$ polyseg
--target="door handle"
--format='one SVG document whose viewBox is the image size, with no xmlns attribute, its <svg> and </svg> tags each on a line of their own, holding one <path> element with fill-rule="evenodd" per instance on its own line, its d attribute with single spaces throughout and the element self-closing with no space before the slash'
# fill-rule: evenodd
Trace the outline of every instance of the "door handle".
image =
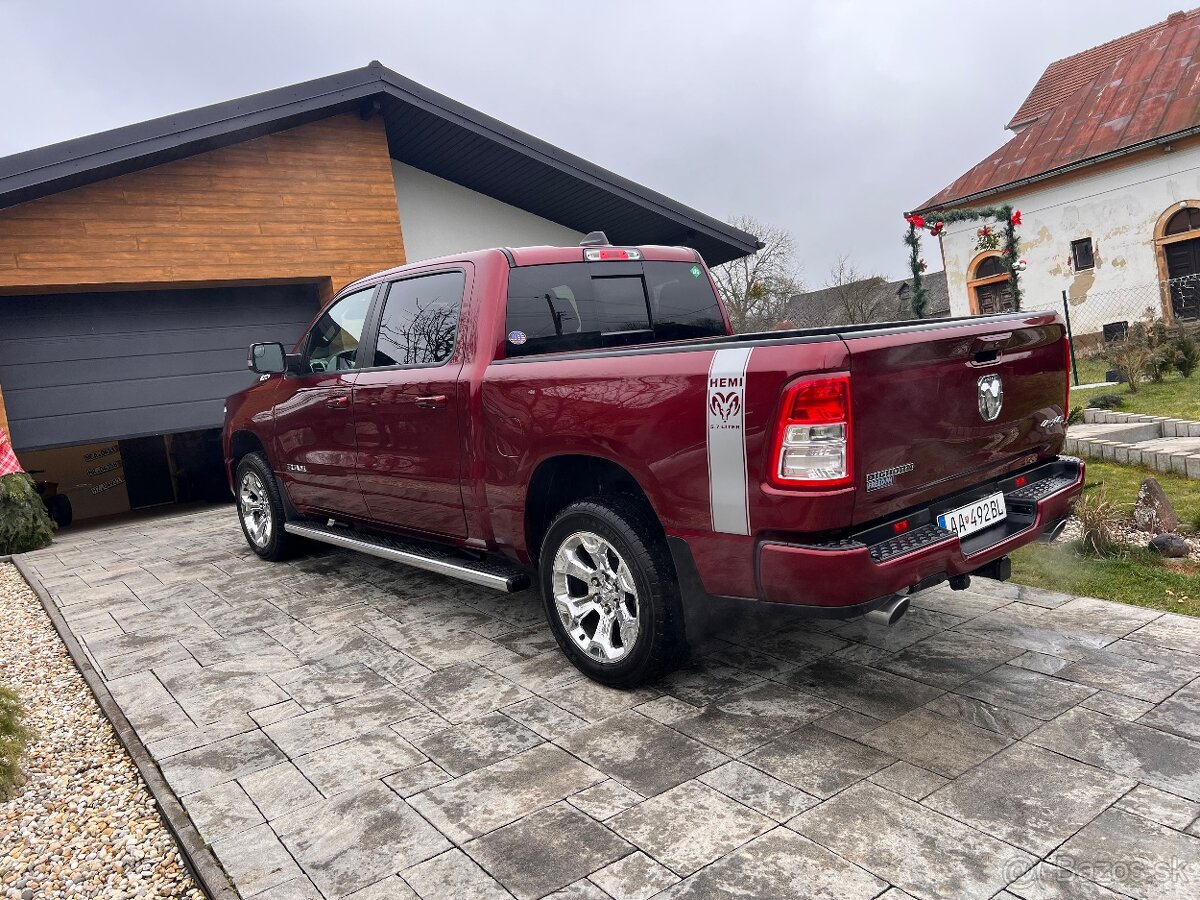
<svg viewBox="0 0 1200 900">
<path fill-rule="evenodd" d="M 447 397 L 444 395 L 430 395 L 426 396 L 418 396 L 415 400 L 415 405 L 420 408 L 435 409 L 445 408 L 447 404 Z"/>
<path fill-rule="evenodd" d="M 335 409 L 348 409 L 350 406 L 350 394 L 335 395 L 325 399 L 325 404 L 328 408 Z"/>
<path fill-rule="evenodd" d="M 996 361 L 1012 339 L 1012 332 L 999 333 L 979 336 L 974 339 L 970 347 L 970 352 L 976 364 L 984 364 Z"/>
</svg>

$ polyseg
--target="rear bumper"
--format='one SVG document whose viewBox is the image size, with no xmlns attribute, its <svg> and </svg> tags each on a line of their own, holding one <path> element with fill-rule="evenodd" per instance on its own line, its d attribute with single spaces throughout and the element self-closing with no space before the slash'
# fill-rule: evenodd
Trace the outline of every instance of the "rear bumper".
<svg viewBox="0 0 1200 900">
<path fill-rule="evenodd" d="M 1003 479 L 987 482 L 830 543 L 811 544 L 762 539 L 755 547 L 757 596 L 724 600 L 748 600 L 795 608 L 822 617 L 840 618 L 866 611 L 894 595 L 912 592 L 958 575 L 970 574 L 1035 539 L 1068 515 L 1084 484 L 1084 462 L 1070 457 L 1061 457 Z M 937 515 L 997 492 L 1004 492 L 1008 516 L 1003 522 L 963 538 L 937 527 Z M 679 540 L 671 545 L 686 593 L 689 578 L 703 596 L 690 556 Z M 902 532 L 895 527 L 903 520 L 907 523 Z"/>
</svg>

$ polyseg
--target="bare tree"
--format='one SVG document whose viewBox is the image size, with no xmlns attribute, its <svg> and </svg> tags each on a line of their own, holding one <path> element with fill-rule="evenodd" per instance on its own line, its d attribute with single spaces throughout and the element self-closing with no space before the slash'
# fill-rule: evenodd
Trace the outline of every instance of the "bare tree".
<svg viewBox="0 0 1200 900">
<path fill-rule="evenodd" d="M 768 330 L 785 318 L 788 299 L 803 289 L 800 267 L 794 257 L 794 244 L 791 236 L 786 230 L 767 225 L 749 217 L 739 217 L 730 221 L 733 226 L 758 237 L 763 246 L 754 254 L 715 267 L 712 272 L 718 283 L 735 332 Z"/>
<path fill-rule="evenodd" d="M 831 307 L 840 324 L 859 324 L 888 320 L 893 317 L 894 298 L 889 293 L 886 279 L 879 275 L 865 276 L 856 270 L 848 254 L 842 254 L 831 268 L 829 278 L 826 285 L 831 295 Z"/>
</svg>

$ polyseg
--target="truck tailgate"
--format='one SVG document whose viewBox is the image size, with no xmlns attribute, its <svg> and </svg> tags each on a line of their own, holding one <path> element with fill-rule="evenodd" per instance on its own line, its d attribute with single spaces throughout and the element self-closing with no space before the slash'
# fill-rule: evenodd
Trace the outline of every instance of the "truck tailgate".
<svg viewBox="0 0 1200 900">
<path fill-rule="evenodd" d="M 856 525 L 930 501 L 1058 452 L 1064 439 L 1066 380 L 1064 329 L 1052 314 L 1032 313 L 983 318 L 913 329 L 846 332 L 841 335 L 850 351 L 853 452 L 856 492 L 854 520 Z"/>
</svg>

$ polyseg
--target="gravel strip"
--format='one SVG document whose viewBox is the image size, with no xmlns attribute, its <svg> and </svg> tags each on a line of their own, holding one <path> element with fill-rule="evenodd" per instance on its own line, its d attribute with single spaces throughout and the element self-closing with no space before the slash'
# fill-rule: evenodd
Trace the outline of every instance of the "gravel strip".
<svg viewBox="0 0 1200 900">
<path fill-rule="evenodd" d="M 1131 520 L 1122 520 L 1117 523 L 1115 529 L 1117 537 L 1123 542 L 1134 548 L 1146 549 L 1154 534 L 1140 531 L 1135 528 Z M 1082 527 L 1080 521 L 1074 516 L 1069 517 L 1059 539 L 1062 543 L 1082 539 Z M 1195 561 L 1200 561 L 1200 541 L 1191 535 L 1177 535 L 1185 540 L 1191 550 L 1186 560 Z M 1183 560 L 1167 560 L 1170 562 Z"/>
<path fill-rule="evenodd" d="M 28 780 L 10 800 L 0 802 L 0 881 L 6 897 L 17 898 L 183 898 L 203 900 L 204 896 L 196 886 L 135 767 L 114 734 L 34 594 L 11 563 L 0 563 L 0 681 L 17 690 L 36 736 L 22 764 Z"/>
</svg>

